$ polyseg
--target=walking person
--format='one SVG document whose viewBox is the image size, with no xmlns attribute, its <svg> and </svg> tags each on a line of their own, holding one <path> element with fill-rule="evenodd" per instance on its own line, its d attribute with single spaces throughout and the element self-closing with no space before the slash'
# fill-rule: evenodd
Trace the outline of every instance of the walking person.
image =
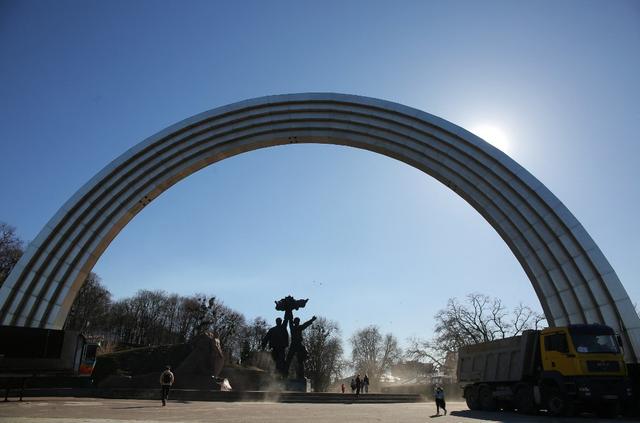
<svg viewBox="0 0 640 423">
<path fill-rule="evenodd" d="M 172 385 L 175 379 L 174 375 L 171 371 L 171 368 L 168 364 L 163 371 L 160 376 L 161 391 L 162 399 L 162 406 L 166 406 L 166 402 L 168 399 L 169 392 Z"/>
<path fill-rule="evenodd" d="M 354 379 L 352 378 L 350 383 L 351 391 L 352 389 L 352 394 L 355 393 L 356 387 L 356 383 Z"/>
<path fill-rule="evenodd" d="M 363 384 L 364 392 L 367 393 L 368 393 L 369 389 L 369 379 L 367 374 L 365 374 L 363 380 Z"/>
<path fill-rule="evenodd" d="M 345 392 L 345 385 L 343 382 L 341 385 L 341 391 L 343 395 Z"/>
<path fill-rule="evenodd" d="M 361 391 L 362 385 L 362 379 L 360 378 L 360 374 L 357 374 L 355 381 L 356 387 L 356 395 L 359 395 Z"/>
<path fill-rule="evenodd" d="M 437 414 L 439 417 L 440 413 L 440 409 L 441 407 L 444 412 L 444 416 L 445 415 L 447 414 L 444 391 L 441 386 L 438 386 L 435 391 L 434 395 L 437 409 Z"/>
</svg>

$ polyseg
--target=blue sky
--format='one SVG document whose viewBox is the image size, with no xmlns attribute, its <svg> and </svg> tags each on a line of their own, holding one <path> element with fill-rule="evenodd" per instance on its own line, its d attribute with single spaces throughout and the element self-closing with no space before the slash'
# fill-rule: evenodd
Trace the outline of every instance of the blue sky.
<svg viewBox="0 0 640 423">
<path fill-rule="evenodd" d="M 316 91 L 342 92 L 377 97 L 420 108 L 469 129 L 485 124 L 501 128 L 508 140 L 508 153 L 548 186 L 582 222 L 609 259 L 634 301 L 640 300 L 640 225 L 636 217 L 640 199 L 638 161 L 640 146 L 636 129 L 640 123 L 640 6 L 638 2 L 465 2 L 282 1 L 266 2 L 84 2 L 0 1 L 0 193 L 0 220 L 13 225 L 24 240 L 34 239 L 42 226 L 79 187 L 115 157 L 148 136 L 188 116 L 235 101 L 270 94 Z M 431 335 L 434 314 L 452 297 L 475 291 L 500 296 L 509 304 L 538 302 L 524 273 L 499 236 L 470 206 L 436 181 L 409 166 L 372 153 L 341 147 L 307 145 L 281 147 L 244 154 L 206 168 L 169 190 L 137 216 L 114 241 L 94 269 L 117 298 L 144 288 L 183 293 L 208 292 L 249 316 L 275 317 L 272 301 L 287 294 L 312 298 L 302 317 L 315 313 L 339 321 L 345 335 L 372 322 L 404 338 Z"/>
</svg>

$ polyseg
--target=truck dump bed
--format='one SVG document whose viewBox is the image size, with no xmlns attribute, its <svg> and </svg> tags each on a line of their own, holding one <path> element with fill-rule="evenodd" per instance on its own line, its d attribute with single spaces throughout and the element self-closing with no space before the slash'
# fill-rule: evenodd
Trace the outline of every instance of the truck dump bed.
<svg viewBox="0 0 640 423">
<path fill-rule="evenodd" d="M 463 347 L 459 350 L 458 363 L 458 382 L 464 383 L 485 382 L 509 382 L 522 380 L 533 373 L 535 364 L 535 355 L 538 344 L 539 331 L 527 330 L 522 335 Z"/>
</svg>

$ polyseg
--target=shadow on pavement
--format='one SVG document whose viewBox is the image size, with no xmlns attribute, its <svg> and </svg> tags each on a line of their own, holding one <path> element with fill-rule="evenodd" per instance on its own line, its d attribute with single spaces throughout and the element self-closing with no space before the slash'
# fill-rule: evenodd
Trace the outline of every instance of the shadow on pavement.
<svg viewBox="0 0 640 423">
<path fill-rule="evenodd" d="M 119 410 L 133 409 L 152 408 L 160 408 L 160 405 L 155 405 L 153 406 L 150 405 L 146 406 L 136 406 L 118 407 L 111 407 L 112 409 Z"/>
<path fill-rule="evenodd" d="M 534 415 L 526 415 L 513 412 L 507 412 L 503 411 L 497 412 L 481 411 L 462 410 L 458 411 L 453 411 L 449 414 L 453 416 L 471 419 L 476 419 L 484 421 L 505 422 L 535 422 L 542 421 L 566 423 L 579 422 L 585 422 L 596 421 L 602 423 L 620 421 L 639 421 L 632 418 L 626 417 L 620 417 L 608 419 L 602 419 L 592 414 L 585 413 L 571 417 L 554 417 L 544 412 Z"/>
<path fill-rule="evenodd" d="M 518 421 L 536 421 L 543 416 L 531 415 L 525 415 L 509 412 L 474 411 L 468 410 L 462 410 L 460 411 L 452 411 L 450 415 L 458 417 L 462 417 L 472 419 L 477 419 L 485 421 L 505 422 Z"/>
</svg>

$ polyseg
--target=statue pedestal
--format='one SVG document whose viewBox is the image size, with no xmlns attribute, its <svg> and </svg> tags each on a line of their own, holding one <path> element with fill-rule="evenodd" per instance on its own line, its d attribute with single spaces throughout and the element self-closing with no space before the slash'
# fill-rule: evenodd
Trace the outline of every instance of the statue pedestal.
<svg viewBox="0 0 640 423">
<path fill-rule="evenodd" d="M 311 381 L 307 377 L 303 379 L 289 379 L 284 382 L 285 387 L 285 391 L 300 392 L 311 392 Z"/>
</svg>

